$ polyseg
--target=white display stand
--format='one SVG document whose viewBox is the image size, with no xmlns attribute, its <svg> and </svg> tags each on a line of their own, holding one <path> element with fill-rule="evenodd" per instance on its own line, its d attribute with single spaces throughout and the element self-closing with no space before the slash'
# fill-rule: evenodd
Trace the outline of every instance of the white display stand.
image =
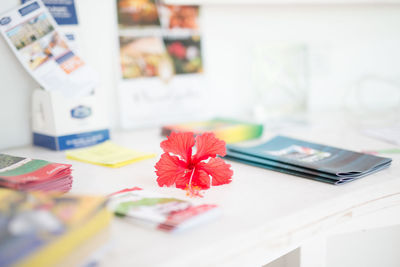
<svg viewBox="0 0 400 267">
<path fill-rule="evenodd" d="M 105 110 L 94 94 L 77 98 L 68 98 L 57 92 L 52 92 L 38 89 L 33 92 L 32 101 L 32 118 L 33 144 L 55 150 L 61 150 L 70 149 L 88 146 L 100 143 L 110 138 L 107 119 L 108 117 Z"/>
</svg>

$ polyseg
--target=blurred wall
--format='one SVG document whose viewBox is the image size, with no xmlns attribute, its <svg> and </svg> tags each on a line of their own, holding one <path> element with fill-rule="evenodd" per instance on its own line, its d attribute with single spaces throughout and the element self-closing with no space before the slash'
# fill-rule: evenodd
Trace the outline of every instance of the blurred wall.
<svg viewBox="0 0 400 267">
<path fill-rule="evenodd" d="M 26 74 L 23 68 L 12 53 L 5 40 L 1 36 L 0 41 L 0 149 L 2 148 L 22 145 L 30 143 L 30 126 L 29 122 L 30 112 L 30 101 L 29 97 L 31 93 L 32 88 L 37 87 L 37 85 L 30 76 Z M 0 11 L 1 13 L 16 6 L 19 0 L 0 1 Z"/>
<path fill-rule="evenodd" d="M 238 110 L 239 107 L 251 105 L 254 100 L 252 87 L 255 87 L 252 77 L 255 48 L 277 43 L 302 44 L 307 48 L 307 64 L 308 72 L 307 105 L 310 110 L 337 110 L 345 108 L 351 111 L 355 109 L 379 109 L 372 102 L 379 106 L 395 107 L 400 114 L 400 41 L 400 5 L 339 5 L 257 6 L 236 6 L 208 6 L 204 8 L 205 47 L 209 86 L 221 96 L 233 97 L 232 102 L 228 102 L 230 110 Z M 378 97 L 389 93 L 389 99 L 384 97 Z"/>
<path fill-rule="evenodd" d="M 258 47 L 267 46 L 273 43 L 301 44 L 307 46 L 307 108 L 314 111 L 326 110 L 357 109 L 366 101 L 370 104 L 367 108 L 397 107 L 400 78 L 400 5 L 388 5 L 372 4 L 344 5 L 207 5 L 202 8 L 203 43 L 207 86 L 210 102 L 207 107 L 221 114 L 250 114 L 254 99 L 253 80 L 254 50 Z M 113 128 L 118 128 L 118 116 L 116 90 L 117 43 L 114 1 L 76 0 L 80 22 L 78 30 L 80 37 L 79 42 L 85 60 L 100 73 L 101 83 L 97 91 L 104 106 L 110 110 L 110 120 Z M 30 93 L 37 85 L 25 72 L 1 37 L 0 44 L 0 79 L 1 83 L 0 96 L 0 149 L 8 147 L 25 145 L 31 143 L 30 130 Z M 370 92 L 367 100 L 358 98 L 360 84 L 372 80 L 372 93 Z M 18 0 L 0 1 L 0 13 L 16 5 Z M 372 99 L 378 100 L 378 104 L 370 103 Z M 389 99 L 378 97 L 390 94 Z M 383 86 L 387 91 L 378 91 Z"/>
</svg>

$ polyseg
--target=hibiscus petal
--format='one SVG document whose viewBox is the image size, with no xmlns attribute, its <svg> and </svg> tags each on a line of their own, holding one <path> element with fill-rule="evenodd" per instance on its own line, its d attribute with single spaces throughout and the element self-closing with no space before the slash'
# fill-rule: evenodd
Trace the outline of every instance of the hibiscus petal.
<svg viewBox="0 0 400 267">
<path fill-rule="evenodd" d="M 215 137 L 214 133 L 205 133 L 196 137 L 196 144 L 197 152 L 193 157 L 193 163 L 195 164 L 210 157 L 214 158 L 217 156 L 215 155 L 225 156 L 226 154 L 226 142 Z"/>
<path fill-rule="evenodd" d="M 210 188 L 210 178 L 208 174 L 204 171 L 199 169 L 199 170 L 195 169 L 194 173 L 190 172 L 188 172 L 183 176 L 182 177 L 177 179 L 176 182 L 176 187 L 182 189 L 186 189 L 191 186 L 192 187 L 196 187 L 201 190 L 205 190 Z M 191 183 L 190 185 L 188 184 Z"/>
<path fill-rule="evenodd" d="M 178 133 L 172 132 L 168 138 L 160 144 L 161 148 L 167 153 L 173 153 L 173 154 L 181 156 L 183 160 L 185 160 L 189 165 L 192 154 L 192 147 L 194 146 L 195 142 L 194 135 L 192 132 Z"/>
<path fill-rule="evenodd" d="M 201 190 L 209 189 L 210 187 L 210 176 L 204 171 L 199 169 L 196 173 L 197 174 L 195 178 L 193 179 L 192 180 L 192 185 L 197 187 L 201 188 Z"/>
<path fill-rule="evenodd" d="M 230 183 L 232 180 L 233 171 L 229 168 L 232 166 L 226 163 L 225 163 L 223 159 L 219 158 L 212 158 L 206 163 L 202 162 L 197 165 L 196 168 L 200 170 L 202 170 L 211 176 L 212 176 L 212 185 L 215 186 L 226 184 Z"/>
<path fill-rule="evenodd" d="M 159 185 L 161 187 L 165 185 L 169 187 L 173 185 L 179 179 L 183 176 L 185 175 L 185 171 L 184 164 L 178 157 L 169 155 L 168 153 L 163 153 L 159 161 L 158 161 L 155 166 L 156 170 L 157 177 L 158 175 L 157 181 Z"/>
<path fill-rule="evenodd" d="M 177 179 L 176 180 L 175 185 L 176 183 L 176 188 L 185 189 L 187 188 L 189 183 L 190 179 L 192 173 L 191 172 L 187 172 L 187 173 L 183 175 Z"/>
</svg>

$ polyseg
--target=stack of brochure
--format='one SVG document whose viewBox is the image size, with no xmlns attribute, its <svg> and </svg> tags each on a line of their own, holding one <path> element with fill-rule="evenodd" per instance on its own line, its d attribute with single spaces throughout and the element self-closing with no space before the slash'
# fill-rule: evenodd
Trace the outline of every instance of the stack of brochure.
<svg viewBox="0 0 400 267">
<path fill-rule="evenodd" d="M 110 209 L 118 216 L 123 217 L 135 223 L 157 229 L 169 232 L 175 232 L 182 231 L 203 223 L 212 219 L 219 215 L 219 208 L 215 205 L 205 204 L 199 205 L 195 205 L 186 200 L 164 196 L 153 192 L 142 190 L 141 188 L 135 187 L 135 188 L 122 190 L 111 195 L 109 205 Z"/>
<path fill-rule="evenodd" d="M 201 134 L 205 132 L 213 132 L 216 136 L 218 138 L 223 140 L 227 143 L 233 143 L 257 138 L 261 136 L 263 131 L 263 125 L 235 120 L 231 119 L 225 119 L 217 118 L 212 120 L 204 121 L 190 122 L 186 123 L 164 126 L 162 129 L 162 135 L 167 136 L 172 132 L 193 132 L 196 134 Z"/>
<path fill-rule="evenodd" d="M 283 136 L 278 136 L 265 143 L 260 145 L 251 147 L 227 146 L 227 154 L 225 158 L 247 164 L 302 177 L 333 184 L 343 184 L 376 172 L 381 170 L 390 166 L 392 159 L 386 158 L 351 151 L 333 147 L 299 140 Z"/>
<path fill-rule="evenodd" d="M 43 160 L 12 156 L 5 154 L 0 154 L 0 187 L 5 187 L 18 190 L 52 191 L 64 192 L 68 192 L 72 186 L 71 165 L 65 164 L 54 163 Z"/>
<path fill-rule="evenodd" d="M 107 239 L 107 233 L 106 229 L 110 222 L 111 214 L 105 207 L 106 198 L 94 196 L 56 196 L 51 194 L 20 192 L 8 189 L 0 189 L 0 266 L 77 266 L 86 260 L 87 256 Z"/>
</svg>

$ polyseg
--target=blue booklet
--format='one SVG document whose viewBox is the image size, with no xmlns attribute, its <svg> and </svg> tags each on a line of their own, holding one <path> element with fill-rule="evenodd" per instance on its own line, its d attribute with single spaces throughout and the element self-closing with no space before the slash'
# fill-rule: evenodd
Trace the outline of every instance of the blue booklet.
<svg viewBox="0 0 400 267">
<path fill-rule="evenodd" d="M 232 160 L 251 165 L 295 175 L 333 184 L 339 184 L 346 183 L 373 173 L 388 167 L 391 163 L 391 159 L 347 150 L 319 144 L 304 141 L 283 136 L 277 136 L 267 142 L 258 146 L 248 147 L 243 147 L 232 145 L 228 145 L 226 159 Z"/>
</svg>

